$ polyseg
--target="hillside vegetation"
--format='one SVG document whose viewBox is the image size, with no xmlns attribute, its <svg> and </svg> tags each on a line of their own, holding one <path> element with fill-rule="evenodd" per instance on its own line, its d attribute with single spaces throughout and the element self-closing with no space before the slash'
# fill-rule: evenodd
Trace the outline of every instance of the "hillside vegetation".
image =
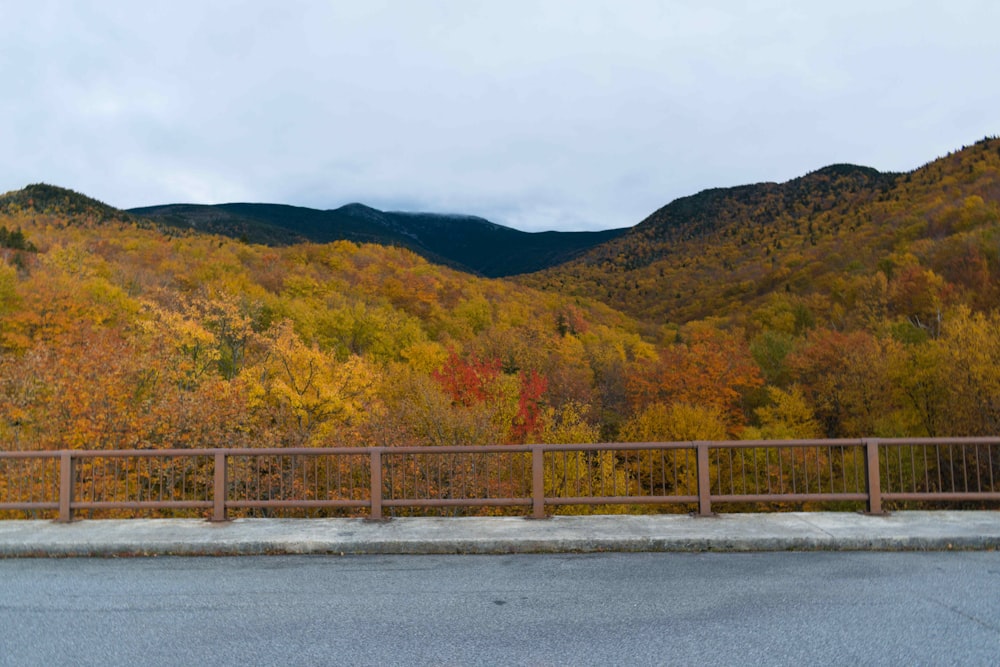
<svg viewBox="0 0 1000 667">
<path fill-rule="evenodd" d="M 590 248 L 621 235 L 626 230 L 609 230 L 597 232 L 553 232 L 529 233 L 502 226 L 474 216 L 421 213 L 386 212 L 360 204 L 350 204 L 330 211 L 274 204 L 232 203 L 211 206 L 179 204 L 131 209 L 131 214 L 173 227 L 220 234 L 250 242 L 278 246 L 307 242 L 326 243 L 341 240 L 401 247 L 415 252 L 429 261 L 483 276 L 500 277 L 536 271 L 571 260 Z"/>
<path fill-rule="evenodd" d="M 567 428 L 594 428 L 602 410 L 615 411 L 621 388 L 613 372 L 638 358 L 655 356 L 653 347 L 639 338 L 636 322 L 600 304 L 538 292 L 506 282 L 482 279 L 429 263 L 406 249 L 343 242 L 270 248 L 211 235 L 156 228 L 129 216 L 117 217 L 84 197 L 64 191 L 43 206 L 7 207 L 0 223 L 19 246 L 0 249 L 0 440 L 5 448 L 334 445 L 515 442 Z M 20 200 L 24 193 L 12 193 L 0 201 Z"/>
<path fill-rule="evenodd" d="M 866 283 L 880 275 L 895 289 L 918 267 L 932 271 L 975 308 L 982 309 L 995 302 L 996 294 L 982 289 L 1000 275 L 995 244 L 998 191 L 1000 187 L 1000 140 L 986 140 L 906 174 L 881 174 L 871 169 L 844 164 L 828 167 L 783 184 L 768 183 L 707 191 L 669 203 L 624 235 L 567 264 L 518 279 L 524 284 L 561 293 L 590 295 L 648 322 L 676 325 L 707 318 L 721 318 L 741 325 L 752 312 L 779 297 L 807 307 L 819 322 L 842 328 L 860 327 Z M 924 317 L 928 313 L 910 313 L 899 299 L 889 305 L 890 315 Z M 981 266 L 989 275 L 976 273 Z"/>
<path fill-rule="evenodd" d="M 63 189 L 0 196 L 0 368 L 0 442 L 4 448 L 454 444 L 636 440 L 997 434 L 1000 423 L 1000 140 L 986 140 L 907 174 L 884 174 L 847 164 L 823 169 L 790 182 L 710 191 L 672 203 L 629 232 L 567 265 L 512 281 L 485 279 L 433 264 L 407 249 L 343 241 L 270 247 L 145 221 Z"/>
</svg>

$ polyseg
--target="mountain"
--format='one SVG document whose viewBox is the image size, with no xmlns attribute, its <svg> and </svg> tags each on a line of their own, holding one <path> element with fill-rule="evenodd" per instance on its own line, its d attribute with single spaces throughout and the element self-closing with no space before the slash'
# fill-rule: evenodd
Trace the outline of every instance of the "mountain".
<svg viewBox="0 0 1000 667">
<path fill-rule="evenodd" d="M 529 233 L 502 226 L 475 216 L 424 213 L 384 212 L 356 202 L 331 211 L 272 204 L 230 203 L 218 205 L 175 204 L 131 209 L 127 213 L 166 225 L 224 235 L 266 245 L 286 245 L 306 241 L 325 243 L 339 240 L 405 247 L 434 262 L 487 277 L 501 277 L 536 271 L 568 261 L 589 249 L 619 236 L 626 230 L 613 230 L 597 232 L 553 232 Z"/>
<path fill-rule="evenodd" d="M 568 263 L 515 279 L 523 284 L 564 294 L 594 297 L 646 322 L 676 325 L 712 317 L 744 322 L 771 301 L 785 299 L 842 328 L 856 313 L 857 292 L 881 273 L 891 289 L 905 289 L 898 282 L 916 267 L 949 284 L 948 293 L 983 308 L 993 292 L 975 282 L 983 277 L 969 266 L 982 266 L 994 284 L 1000 277 L 1000 265 L 995 238 L 1000 232 L 1000 140 L 988 138 L 908 173 L 882 173 L 870 168 L 844 164 L 830 166 L 784 183 L 765 183 L 709 190 L 671 202 L 619 237 L 586 252 Z"/>
<path fill-rule="evenodd" d="M 890 290 L 905 290 L 900 280 L 915 268 L 932 272 L 929 279 L 945 281 L 947 297 L 985 309 L 994 295 L 992 278 L 1000 281 L 1000 258 L 994 236 L 1000 236 L 1000 139 L 988 138 L 906 173 L 883 173 L 869 167 L 847 164 L 831 165 L 783 183 L 763 183 L 711 189 L 668 203 L 632 228 L 588 233 L 524 233 L 472 216 L 385 212 L 358 203 L 327 211 L 274 204 L 168 205 L 121 211 L 68 190 L 39 184 L 0 197 L 0 212 L 26 210 L 101 221 L 108 220 L 222 234 L 276 247 L 306 241 L 322 243 L 341 239 L 407 248 L 435 263 L 488 277 L 510 277 L 524 285 L 569 296 L 595 298 L 655 328 L 714 318 L 740 323 L 754 319 L 766 304 L 781 298 L 838 327 L 857 317 L 857 299 L 865 281 L 886 279 Z"/>
<path fill-rule="evenodd" d="M 31 213 L 50 216 L 56 216 L 64 220 L 107 222 L 137 222 L 136 218 L 128 213 L 87 196 L 68 189 L 43 183 L 29 185 L 19 190 L 8 192 L 0 195 L 0 215 L 15 215 L 21 213 Z"/>
<path fill-rule="evenodd" d="M 994 435 L 1000 426 L 1000 139 L 992 137 L 907 172 L 888 174 L 853 165 L 831 165 L 787 182 L 712 189 L 669 203 L 636 226 L 558 266 L 509 279 L 488 280 L 427 261 L 401 244 L 441 247 L 470 263 L 487 241 L 522 236 L 476 218 L 382 212 L 356 204 L 330 212 L 246 203 L 192 209 L 168 226 L 55 186 L 35 185 L 0 197 L 0 300 L 0 440 L 18 448 L 256 446 L 350 443 L 382 445 L 520 442 L 683 441 L 723 438 L 903 437 Z M 341 237 L 348 232 L 387 244 L 289 244 L 308 233 Z M 275 234 L 275 248 L 202 233 L 198 230 Z"/>
</svg>

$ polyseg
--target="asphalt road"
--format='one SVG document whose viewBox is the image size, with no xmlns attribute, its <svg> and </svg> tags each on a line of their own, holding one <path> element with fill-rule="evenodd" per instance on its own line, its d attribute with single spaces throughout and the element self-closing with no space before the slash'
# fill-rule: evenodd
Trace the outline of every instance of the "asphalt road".
<svg viewBox="0 0 1000 667">
<path fill-rule="evenodd" d="M 277 557 L 0 560 L 0 665 L 665 665 L 862 665 L 866 664 L 989 665 L 1000 663 L 1000 555 L 991 552 L 880 553 L 811 552 L 735 554 L 625 554 L 478 556 L 285 556 Z"/>
</svg>

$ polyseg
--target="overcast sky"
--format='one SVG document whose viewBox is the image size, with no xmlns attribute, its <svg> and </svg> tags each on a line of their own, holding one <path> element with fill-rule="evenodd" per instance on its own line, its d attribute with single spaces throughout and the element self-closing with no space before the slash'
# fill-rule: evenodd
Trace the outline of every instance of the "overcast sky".
<svg viewBox="0 0 1000 667">
<path fill-rule="evenodd" d="M 0 193 L 40 181 L 68 187 L 121 208 L 168 203 L 276 202 L 326 209 L 357 201 L 382 209 L 466 213 L 522 229 L 598 229 L 634 225 L 663 204 L 707 188 L 791 179 L 829 164 L 848 161 L 887 171 L 906 171 L 1000 130 L 1000 3 L 993 0 L 745 0 L 557 0 L 155 1 L 23 0 L 0 5 Z"/>
</svg>

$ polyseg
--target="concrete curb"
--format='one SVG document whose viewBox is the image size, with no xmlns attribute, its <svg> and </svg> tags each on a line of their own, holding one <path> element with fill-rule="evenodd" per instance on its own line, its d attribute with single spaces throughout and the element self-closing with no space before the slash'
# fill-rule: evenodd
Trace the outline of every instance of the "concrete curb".
<svg viewBox="0 0 1000 667">
<path fill-rule="evenodd" d="M 362 519 L 242 519 L 219 524 L 195 519 L 84 520 L 66 524 L 43 521 L 0 521 L 0 558 L 22 557 L 225 556 L 273 554 L 473 554 L 625 552 L 725 552 L 838 550 L 843 551 L 988 550 L 1000 549 L 1000 511 L 942 511 L 938 512 L 903 512 L 882 516 L 841 513 L 732 514 L 709 518 L 672 515 L 559 516 L 539 522 L 517 517 L 460 518 L 400 518 L 385 522 L 369 522 Z"/>
</svg>

